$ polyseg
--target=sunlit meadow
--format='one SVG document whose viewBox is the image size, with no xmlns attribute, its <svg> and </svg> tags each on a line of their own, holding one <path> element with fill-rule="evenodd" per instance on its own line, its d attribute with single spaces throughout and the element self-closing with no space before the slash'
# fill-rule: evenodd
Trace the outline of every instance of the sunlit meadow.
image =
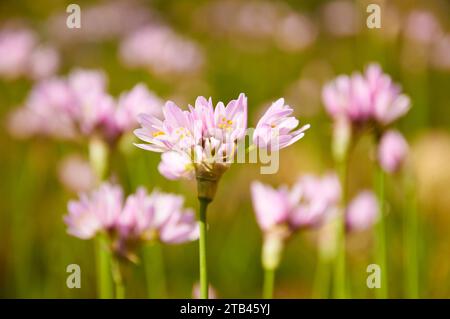
<svg viewBox="0 0 450 319">
<path fill-rule="evenodd" d="M 0 161 L 0 298 L 450 298 L 450 3 L 444 0 L 422 1 L 368 1 L 358 0 L 306 1 L 283 0 L 146 1 L 0 1 Z M 379 4 L 381 28 L 368 28 L 368 4 Z M 276 171 L 269 174 L 262 168 L 275 162 Z"/>
</svg>

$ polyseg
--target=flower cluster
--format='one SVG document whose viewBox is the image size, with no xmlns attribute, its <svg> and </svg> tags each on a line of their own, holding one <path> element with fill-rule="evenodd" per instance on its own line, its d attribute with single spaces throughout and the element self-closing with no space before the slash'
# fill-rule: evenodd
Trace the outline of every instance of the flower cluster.
<svg viewBox="0 0 450 319">
<path fill-rule="evenodd" d="M 15 79 L 24 76 L 34 79 L 39 79 L 47 77 L 55 73 L 59 66 L 59 54 L 54 47 L 46 44 L 39 44 L 35 33 L 30 30 L 24 28 L 14 29 L 7 28 L 0 31 L 0 61 L 0 76 L 9 79 Z"/>
<path fill-rule="evenodd" d="M 120 46 L 120 57 L 122 62 L 127 66 L 131 68 L 145 68 L 159 75 L 170 75 L 191 74 L 196 72 L 203 66 L 203 53 L 197 45 L 189 40 L 184 38 L 177 34 L 168 26 L 158 25 L 148 25 L 140 28 L 133 32 L 124 39 Z"/>
<path fill-rule="evenodd" d="M 321 231 L 322 244 L 331 247 L 330 239 L 335 231 L 333 226 L 335 219 L 341 212 L 339 205 L 341 201 L 341 185 L 337 176 L 333 172 L 321 177 L 307 175 L 300 177 L 291 189 L 285 186 L 276 189 L 258 182 L 253 182 L 251 186 L 252 200 L 257 222 L 263 233 L 262 264 L 265 269 L 276 269 L 280 262 L 283 249 L 286 241 L 298 230 L 321 227 L 325 232 Z M 369 191 L 362 191 L 355 197 L 344 211 L 347 231 L 362 231 L 370 228 L 378 220 L 379 214 L 378 203 L 374 194 Z M 326 227 L 331 224 L 333 227 Z M 328 248 L 333 250 L 336 248 Z"/>
<path fill-rule="evenodd" d="M 262 255 L 262 261 L 264 268 L 270 269 L 274 269 L 278 267 L 285 241 L 297 230 L 319 226 L 331 214 L 335 211 L 340 199 L 341 193 L 341 189 L 338 178 L 335 174 L 330 174 L 323 177 L 316 177 L 309 175 L 302 177 L 298 181 L 290 190 L 285 186 L 276 189 L 258 182 L 253 182 L 251 186 L 252 200 L 258 223 L 264 234 L 264 239 Z"/>
<path fill-rule="evenodd" d="M 286 105 L 284 99 L 280 98 L 272 104 L 258 122 L 253 135 L 253 142 L 260 148 L 266 148 L 272 150 L 277 150 L 288 146 L 294 143 L 303 137 L 305 132 L 310 126 L 306 125 L 296 130 L 299 125 L 299 120 L 291 116 L 294 110 L 288 105 Z"/>
<path fill-rule="evenodd" d="M 332 172 L 321 177 L 310 175 L 301 176 L 291 189 L 285 186 L 276 189 L 258 182 L 253 182 L 251 186 L 252 201 L 258 224 L 264 234 L 263 255 L 263 263 L 265 267 L 272 268 L 278 265 L 282 249 L 285 241 L 298 230 L 319 227 L 333 220 L 340 212 L 339 204 L 341 200 L 341 187 L 338 177 Z M 379 212 L 376 197 L 372 192 L 365 190 L 356 195 L 345 210 L 346 227 L 348 231 L 361 231 L 369 228 L 377 221 Z"/>
<path fill-rule="evenodd" d="M 366 124 L 370 122 L 383 126 L 388 125 L 406 113 L 410 107 L 410 99 L 405 95 L 401 94 L 400 87 L 394 84 L 389 76 L 383 73 L 380 67 L 375 64 L 371 64 L 366 70 L 365 74 L 356 73 L 351 76 L 341 75 L 335 80 L 325 86 L 323 92 L 323 101 L 327 111 L 334 120 L 345 120 L 353 124 L 358 126 Z"/>
<path fill-rule="evenodd" d="M 397 170 L 404 160 L 407 152 L 407 145 L 405 140 L 399 132 L 386 132 L 386 127 L 408 112 L 410 105 L 410 100 L 406 95 L 402 94 L 399 86 L 394 84 L 389 76 L 383 73 L 379 65 L 373 64 L 367 68 L 365 74 L 356 73 L 351 76 L 342 75 L 324 87 L 323 92 L 323 101 L 327 111 L 335 122 L 334 142 L 333 144 L 335 156 L 338 158 L 343 156 L 347 149 L 351 139 L 352 130 L 374 127 L 378 146 L 378 157 L 380 166 L 386 171 L 391 173 Z"/>
<path fill-rule="evenodd" d="M 57 137 L 70 138 L 78 136 L 85 136 L 100 135 L 106 142 L 113 143 L 124 133 L 129 131 L 137 126 L 136 115 L 142 112 L 157 114 L 160 110 L 162 103 L 158 97 L 147 89 L 145 85 L 141 84 L 136 85 L 131 91 L 123 93 L 116 101 L 106 90 L 107 80 L 105 75 L 102 71 L 77 69 L 73 71 L 65 78 L 55 77 L 38 82 L 33 88 L 23 108 L 13 114 L 10 126 L 21 135 L 45 134 Z M 22 127 L 26 122 L 28 126 Z"/>
<path fill-rule="evenodd" d="M 101 233 L 107 234 L 111 240 L 113 249 L 119 255 L 133 259 L 133 249 L 142 242 L 158 240 L 165 243 L 180 243 L 198 239 L 198 228 L 195 220 L 195 216 L 192 210 L 183 208 L 184 197 L 171 194 L 162 193 L 157 190 L 148 195 L 144 188 L 140 188 L 133 194 L 124 199 L 123 192 L 120 186 L 104 183 L 96 190 L 88 194 L 82 194 L 79 199 L 68 203 L 68 214 L 64 219 L 68 227 L 68 233 L 82 239 L 90 239 Z"/>
<path fill-rule="evenodd" d="M 258 41 L 258 45 L 275 45 L 281 50 L 287 52 L 300 52 L 312 46 L 316 40 L 318 33 L 318 28 L 310 17 L 295 10 L 285 3 L 258 0 L 258 1 L 226 1 L 220 1 L 208 2 L 197 11 L 195 21 L 200 28 L 204 29 L 205 32 L 212 32 L 216 35 L 223 35 L 231 36 L 233 40 L 242 38 L 243 41 Z"/>
<path fill-rule="evenodd" d="M 247 135 L 247 97 L 241 93 L 236 100 L 232 100 L 226 105 L 220 101 L 214 108 L 211 98 L 198 97 L 194 106 L 189 105 L 189 110 L 182 110 L 175 103 L 168 101 L 163 108 L 164 120 L 148 114 L 140 114 L 139 119 L 142 127 L 134 131 L 135 135 L 148 144 L 137 144 L 135 145 L 146 150 L 163 153 L 159 171 L 169 179 L 186 178 L 196 177 L 199 182 L 199 196 L 202 191 L 201 180 L 216 183 L 223 173 L 230 165 L 237 151 L 238 143 Z M 289 106 L 284 104 L 284 99 L 278 99 L 269 109 L 257 125 L 254 136 L 254 142 L 256 146 L 276 150 L 288 146 L 301 138 L 308 125 L 296 130 L 300 121 L 290 116 L 293 111 Z"/>
<path fill-rule="evenodd" d="M 311 175 L 307 175 L 300 178 L 290 190 L 285 186 L 276 189 L 258 182 L 253 182 L 251 186 L 252 200 L 258 223 L 264 233 L 269 233 L 281 228 L 287 230 L 288 236 L 298 229 L 317 226 L 322 222 L 327 213 L 333 210 L 339 202 L 341 194 L 341 189 L 338 178 L 335 174 L 329 174 L 322 177 L 316 177 Z"/>
</svg>

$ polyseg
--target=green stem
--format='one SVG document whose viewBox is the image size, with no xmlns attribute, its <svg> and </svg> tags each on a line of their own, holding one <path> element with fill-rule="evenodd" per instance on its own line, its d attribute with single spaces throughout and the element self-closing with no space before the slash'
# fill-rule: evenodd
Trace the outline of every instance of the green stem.
<svg viewBox="0 0 450 319">
<path fill-rule="evenodd" d="M 419 298 L 419 285 L 418 280 L 419 276 L 418 263 L 418 243 L 419 237 L 418 224 L 417 203 L 414 190 L 414 184 L 410 181 L 406 182 L 407 201 L 406 208 L 404 212 L 404 223 L 405 227 L 404 232 L 404 239 L 406 251 L 405 258 L 406 271 L 405 274 L 405 294 L 408 298 L 412 298 L 414 299 Z"/>
<path fill-rule="evenodd" d="M 382 169 L 379 165 L 377 165 L 376 172 L 376 185 L 379 204 L 379 211 L 380 209 L 379 219 L 376 226 L 376 252 L 375 250 L 377 264 L 381 267 L 381 287 L 378 289 L 376 289 L 376 295 L 378 299 L 384 299 L 388 298 L 388 284 L 387 286 L 388 278 L 388 273 L 386 257 L 386 250 L 385 217 L 385 184 L 384 180 L 385 178 L 385 174 Z"/>
<path fill-rule="evenodd" d="M 113 297 L 113 289 L 110 274 L 111 274 L 110 267 L 110 253 L 107 248 L 106 238 L 100 234 L 96 239 L 96 254 L 97 276 L 97 286 L 99 297 L 102 299 L 109 299 Z"/>
<path fill-rule="evenodd" d="M 100 298 L 104 299 L 107 298 L 109 299 L 113 297 L 113 284 L 111 276 L 111 253 L 108 248 L 108 241 L 106 235 L 104 234 L 98 236 L 96 244 L 97 282 L 97 290 Z M 90 165 L 94 172 L 97 178 L 97 182 L 100 183 L 106 178 L 109 156 L 109 151 L 107 145 L 99 138 L 94 137 L 90 140 L 89 147 L 89 153 Z"/>
<path fill-rule="evenodd" d="M 111 265 L 112 275 L 115 287 L 115 298 L 118 299 L 124 299 L 125 297 L 125 289 L 123 281 L 123 279 L 120 267 L 120 262 L 117 257 L 111 256 Z"/>
<path fill-rule="evenodd" d="M 199 198 L 200 203 L 199 220 L 199 229 L 200 233 L 199 242 L 199 255 L 200 277 L 200 299 L 208 299 L 208 284 L 207 261 L 206 255 L 207 243 L 207 207 L 210 201 L 203 198 Z"/>
<path fill-rule="evenodd" d="M 346 189 L 347 175 L 347 163 L 346 159 L 342 159 L 339 163 L 339 175 L 342 189 L 341 212 L 337 218 L 338 218 L 336 230 L 336 238 L 337 242 L 336 249 L 337 249 L 334 267 L 334 278 L 333 282 L 334 294 L 334 298 L 346 298 L 346 255 L 345 232 L 345 217 L 344 210 L 345 212 L 347 193 Z"/>
<path fill-rule="evenodd" d="M 316 271 L 315 276 L 312 296 L 316 299 L 324 298 L 328 298 L 329 294 L 330 277 L 331 273 L 330 264 L 327 258 L 324 257 L 323 254 L 319 253 L 318 258 Z"/>
<path fill-rule="evenodd" d="M 274 286 L 275 274 L 275 269 L 271 268 L 265 268 L 264 271 L 263 293 L 263 298 L 266 299 L 272 299 L 273 297 Z"/>
<path fill-rule="evenodd" d="M 108 146 L 104 141 L 94 136 L 90 141 L 89 146 L 89 156 L 90 164 L 95 174 L 98 179 L 98 182 L 101 182 L 105 180 L 107 175 L 110 153 Z"/>
<path fill-rule="evenodd" d="M 31 209 L 33 199 L 31 195 L 36 192 L 35 188 L 37 184 L 35 171 L 30 168 L 33 157 L 31 150 L 24 153 L 18 166 L 20 168 L 17 172 L 17 176 L 12 180 L 11 195 L 11 225 L 12 245 L 15 249 L 12 260 L 11 268 L 13 275 L 16 297 L 19 298 L 26 298 L 31 296 L 32 291 L 27 287 L 30 280 L 29 277 L 30 272 L 29 269 L 30 243 L 32 240 L 32 223 L 27 222 L 27 214 Z M 29 200 L 22 200 L 26 198 Z"/>
<path fill-rule="evenodd" d="M 147 287 L 147 292 L 148 298 L 167 298 L 167 292 L 165 274 L 164 263 L 161 244 L 159 243 L 153 243 L 144 249 L 144 257 L 145 271 Z"/>
</svg>

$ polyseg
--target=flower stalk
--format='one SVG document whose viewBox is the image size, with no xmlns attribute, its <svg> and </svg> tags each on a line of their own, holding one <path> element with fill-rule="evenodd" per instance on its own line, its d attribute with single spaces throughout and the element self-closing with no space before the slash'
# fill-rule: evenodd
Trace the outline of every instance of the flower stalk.
<svg viewBox="0 0 450 319">
<path fill-rule="evenodd" d="M 93 137 L 90 141 L 89 146 L 89 156 L 90 164 L 96 176 L 98 181 L 102 181 L 106 179 L 107 172 L 108 168 L 108 162 L 109 152 L 108 145 L 104 141 L 97 137 Z"/>
<path fill-rule="evenodd" d="M 166 281 L 165 276 L 164 263 L 161 244 L 156 242 L 149 244 L 149 246 L 144 248 L 144 257 L 145 271 L 147 287 L 147 295 L 149 299 L 156 298 L 166 298 L 167 296 Z"/>
<path fill-rule="evenodd" d="M 313 293 L 312 297 L 315 299 L 328 298 L 329 290 L 330 277 L 331 271 L 329 260 L 325 258 L 322 254 L 319 253 L 317 264 L 317 268 L 314 280 Z"/>
<path fill-rule="evenodd" d="M 120 267 L 120 261 L 118 256 L 115 256 L 111 258 L 112 265 L 111 266 L 113 278 L 115 289 L 115 298 L 118 299 L 124 299 L 125 297 L 125 287 L 124 285 L 122 273 Z"/>
<path fill-rule="evenodd" d="M 418 254 L 419 230 L 419 226 L 416 195 L 414 189 L 414 184 L 410 177 L 407 177 L 405 184 L 407 202 L 404 216 L 405 218 L 404 240 L 406 249 L 405 260 L 406 269 L 404 282 L 405 286 L 404 288 L 406 297 L 414 299 L 419 298 L 419 279 Z"/>
<path fill-rule="evenodd" d="M 111 264 L 112 260 L 111 253 L 109 250 L 106 236 L 102 234 L 98 236 L 96 245 L 97 281 L 97 289 L 101 299 L 111 299 L 113 296 L 113 285 L 111 275 Z M 108 164 L 108 160 L 109 152 L 108 147 L 104 141 L 96 137 L 90 139 L 89 148 L 89 156 L 90 164 L 96 176 L 98 182 L 105 180 Z"/>
<path fill-rule="evenodd" d="M 263 293 L 263 298 L 266 299 L 272 299 L 273 297 L 274 285 L 275 273 L 275 269 L 265 268 L 264 270 L 264 274 Z"/>
<path fill-rule="evenodd" d="M 264 271 L 263 292 L 263 299 L 272 299 L 273 297 L 274 289 L 275 273 L 280 263 L 284 244 L 283 233 L 273 232 L 275 233 L 268 233 L 265 238 L 262 250 L 262 263 Z"/>
<path fill-rule="evenodd" d="M 346 298 L 346 254 L 345 231 L 345 216 L 344 212 L 346 205 L 346 199 L 347 165 L 346 157 L 345 156 L 338 161 L 338 166 L 339 176 L 342 187 L 341 209 L 339 214 L 337 218 L 336 235 L 337 246 L 336 249 L 336 254 L 334 266 L 334 278 L 333 282 L 334 290 L 334 297 L 339 299 Z"/>
<path fill-rule="evenodd" d="M 237 99 L 231 101 L 226 105 L 221 101 L 214 106 L 212 100 L 201 96 L 196 99 L 194 106 L 190 105 L 188 111 L 183 110 L 171 101 L 167 101 L 163 107 L 164 119 L 162 120 L 150 114 L 140 114 L 139 120 L 142 127 L 134 131 L 135 135 L 145 143 L 135 145 L 145 150 L 162 153 L 161 162 L 157 169 L 168 179 L 191 178 L 196 177 L 199 203 L 199 255 L 200 277 L 200 298 L 208 298 L 208 281 L 206 252 L 207 248 L 207 207 L 216 194 L 218 182 L 225 171 L 230 167 L 240 148 L 241 141 L 245 141 L 247 130 L 247 97 L 242 92 Z M 284 103 L 284 98 L 275 101 L 258 122 L 252 139 L 255 147 L 276 151 L 292 144 L 302 138 L 309 125 L 296 129 L 300 121 L 292 116 L 293 109 Z"/>
<path fill-rule="evenodd" d="M 110 255 L 110 251 L 108 250 L 106 237 L 103 235 L 99 235 L 96 239 L 96 256 L 97 286 L 99 297 L 102 299 L 109 299 L 113 298 L 113 289 L 112 282 L 110 276 L 110 262 L 111 258 Z"/>
<path fill-rule="evenodd" d="M 208 290 L 209 286 L 207 264 L 207 208 L 209 204 L 213 199 L 216 193 L 218 184 L 220 178 L 227 168 L 224 164 L 212 163 L 210 167 L 205 167 L 205 164 L 200 164 L 196 166 L 196 173 L 198 197 L 200 206 L 199 213 L 199 254 L 200 288 L 200 299 L 208 299 Z"/>
<path fill-rule="evenodd" d="M 314 280 L 313 292 L 312 297 L 316 299 L 323 298 L 327 298 L 330 296 L 330 292 L 332 275 L 332 263 L 336 253 L 336 231 L 337 221 L 333 219 L 333 220 L 326 223 L 319 229 L 317 265 L 316 268 L 316 272 Z"/>
<path fill-rule="evenodd" d="M 208 281 L 207 260 L 206 256 L 207 250 L 207 207 L 211 200 L 207 198 L 199 196 L 199 202 L 200 206 L 199 213 L 199 253 L 200 287 L 200 299 L 208 299 Z"/>
<path fill-rule="evenodd" d="M 332 147 L 333 155 L 336 164 L 342 191 L 341 197 L 340 210 L 337 218 L 335 232 L 336 230 L 336 250 L 333 273 L 333 292 L 334 298 L 346 298 L 346 255 L 345 232 L 345 209 L 347 202 L 347 161 L 350 145 L 352 141 L 352 131 L 348 122 L 340 120 L 335 123 L 334 130 Z"/>
<path fill-rule="evenodd" d="M 381 267 L 381 287 L 376 290 L 376 295 L 378 299 L 384 299 L 388 298 L 388 287 L 387 283 L 388 275 L 386 251 L 385 216 L 385 174 L 382 168 L 377 164 L 376 173 L 376 186 L 380 212 L 378 221 L 376 227 L 376 250 L 375 252 L 377 264 Z"/>
</svg>

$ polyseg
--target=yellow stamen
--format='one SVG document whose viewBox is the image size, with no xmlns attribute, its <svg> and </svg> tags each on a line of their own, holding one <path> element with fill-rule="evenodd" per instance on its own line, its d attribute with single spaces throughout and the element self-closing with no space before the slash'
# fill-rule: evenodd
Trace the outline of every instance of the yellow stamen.
<svg viewBox="0 0 450 319">
<path fill-rule="evenodd" d="M 165 134 L 165 133 L 161 131 L 156 131 L 158 132 L 153 132 L 152 136 L 153 134 L 153 138 L 154 137 L 160 136 Z"/>
</svg>

